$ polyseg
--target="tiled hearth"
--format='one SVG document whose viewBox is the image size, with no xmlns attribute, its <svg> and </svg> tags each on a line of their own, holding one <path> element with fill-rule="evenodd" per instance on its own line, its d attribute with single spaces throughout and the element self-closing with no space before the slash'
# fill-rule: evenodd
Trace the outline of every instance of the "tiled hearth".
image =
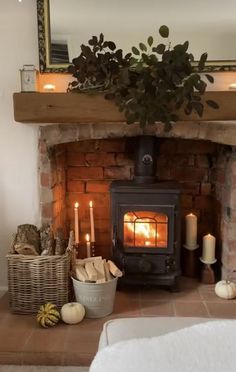
<svg viewBox="0 0 236 372">
<path fill-rule="evenodd" d="M 231 318 L 236 319 L 236 300 L 225 300 L 221 299 L 214 294 L 214 285 L 206 285 L 202 284 L 196 279 L 181 278 L 180 293 L 171 293 L 168 291 L 155 288 L 146 288 L 140 289 L 136 287 L 123 289 L 117 292 L 114 310 L 113 314 L 107 317 L 98 319 L 84 319 L 80 324 L 72 325 L 60 324 L 50 329 L 43 329 L 38 326 L 35 319 L 35 315 L 20 315 L 12 314 L 9 309 L 7 295 L 0 299 L 0 364 L 69 365 L 89 365 L 97 349 L 99 337 L 104 322 L 112 318 L 146 316 L 187 316 L 213 318 Z"/>
</svg>

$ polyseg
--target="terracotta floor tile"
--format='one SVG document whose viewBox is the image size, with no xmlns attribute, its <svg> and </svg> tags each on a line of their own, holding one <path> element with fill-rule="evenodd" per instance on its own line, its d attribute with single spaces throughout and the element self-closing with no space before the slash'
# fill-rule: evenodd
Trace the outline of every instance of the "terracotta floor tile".
<svg viewBox="0 0 236 372">
<path fill-rule="evenodd" d="M 171 301 L 173 297 L 173 293 L 171 293 L 168 289 L 150 288 L 144 288 L 146 289 L 142 289 L 140 293 L 140 297 L 141 301 L 167 301 L 167 300 Z"/>
<path fill-rule="evenodd" d="M 59 365 L 57 366 L 63 365 L 64 356 L 63 353 L 55 352 L 41 352 L 43 353 L 37 352 L 24 352 L 22 357 L 23 361 L 22 365 L 45 365 L 52 366 Z"/>
<path fill-rule="evenodd" d="M 147 316 L 174 316 L 174 311 L 173 304 L 170 302 L 163 302 L 149 301 L 145 301 L 145 304 L 143 301 L 142 305 L 141 314 Z"/>
<path fill-rule="evenodd" d="M 91 354 L 95 353 L 98 347 L 98 343 L 100 335 L 100 333 L 98 332 L 88 332 L 84 331 L 78 332 L 75 328 L 71 328 L 67 335 L 66 339 L 65 340 L 64 349 L 65 353 L 68 350 L 73 353 L 76 352 L 80 354 Z"/>
<path fill-rule="evenodd" d="M 206 301 L 205 303 L 211 316 L 211 317 L 218 318 L 222 318 L 235 319 L 236 317 L 236 303 L 234 303 L 229 300 L 227 303 L 212 302 L 208 302 Z"/>
<path fill-rule="evenodd" d="M 22 365 L 23 363 L 23 353 L 19 352 L 0 352 L 0 364 L 3 365 Z"/>
<path fill-rule="evenodd" d="M 200 296 L 203 301 L 216 302 L 225 303 L 229 303 L 229 300 L 223 299 L 219 297 L 214 293 L 216 292 L 208 291 L 202 291 L 204 292 L 200 292 Z"/>
<path fill-rule="evenodd" d="M 117 297 L 115 300 L 114 308 L 113 313 L 114 314 L 122 316 L 136 316 L 140 315 L 140 301 L 136 300 L 134 300 L 130 301 L 128 298 L 124 299 L 124 297 L 121 301 L 121 297 Z"/>
<path fill-rule="evenodd" d="M 8 326 L 0 325 L 0 336 L 1 340 L 0 345 L 0 352 L 19 352 L 24 350 L 24 347 L 28 340 L 32 332 L 33 331 L 29 328 L 21 329 L 14 329 L 14 324 L 13 322 L 12 327 Z"/>
<path fill-rule="evenodd" d="M 47 352 L 45 353 L 54 352 L 60 352 L 64 351 L 65 338 L 68 332 L 68 328 L 65 324 L 61 326 L 56 326 L 51 328 L 45 329 L 40 328 L 33 330 L 25 345 L 24 350 L 26 352 Z"/>
<path fill-rule="evenodd" d="M 205 306 L 202 302 L 197 302 L 199 301 L 193 302 L 184 302 L 176 301 L 174 304 L 176 317 L 177 316 L 183 316 L 189 317 L 187 316 L 196 317 L 209 317 L 209 315 Z"/>
<path fill-rule="evenodd" d="M 35 329 L 39 329 L 39 326 L 36 320 L 36 316 L 34 315 L 29 315 L 15 314 L 7 313 L 3 318 L 1 322 L 0 320 L 0 327 L 3 322 L 5 324 L 2 324 L 2 325 L 6 327 L 14 325 L 14 329 L 28 329 L 32 330 Z"/>
<path fill-rule="evenodd" d="M 194 278 L 190 278 L 182 276 L 179 280 L 179 284 L 180 290 L 189 289 L 198 289 L 201 285 L 201 284 L 198 279 Z"/>
<path fill-rule="evenodd" d="M 79 354 L 81 353 L 75 352 L 73 353 L 69 351 L 64 354 L 63 365 L 68 366 L 89 366 L 93 360 L 94 354 L 93 355 L 89 354 L 88 355 L 84 354 Z"/>
<path fill-rule="evenodd" d="M 4 312 L 8 312 L 9 314 L 9 304 L 8 293 L 4 294 L 0 299 L 0 310 L 1 314 Z"/>
<path fill-rule="evenodd" d="M 182 277 L 180 281 L 180 292 L 176 293 L 172 293 L 167 289 L 131 287 L 120 288 L 116 293 L 116 295 L 113 313 L 104 318 L 92 319 L 85 318 L 82 322 L 76 325 L 67 325 L 62 322 L 53 328 L 43 329 L 36 322 L 35 315 L 26 315 L 12 314 L 9 307 L 7 294 L 0 299 L 0 340 L 4 339 L 4 343 L 0 341 L 0 364 L 63 365 L 89 365 L 91 362 L 97 350 L 99 337 L 104 323 L 110 319 L 140 316 L 196 316 L 220 318 L 236 318 L 236 299 L 231 301 L 223 300 L 217 297 L 214 292 L 214 285 L 205 285 L 201 283 L 196 279 L 191 279 Z"/>
<path fill-rule="evenodd" d="M 196 289 L 185 289 L 178 292 L 172 294 L 172 300 L 179 301 L 189 302 L 194 301 L 200 301 L 202 300 L 198 290 Z"/>
<path fill-rule="evenodd" d="M 134 286 L 130 286 L 126 287 L 122 287 L 116 291 L 116 297 L 120 299 L 125 298 L 129 299 L 130 300 L 136 300 L 140 298 L 140 289 L 138 287 Z"/>
<path fill-rule="evenodd" d="M 71 328 L 75 329 L 79 332 L 85 331 L 86 332 L 94 331 L 95 332 L 101 332 L 103 327 L 103 325 L 106 321 L 110 319 L 110 316 L 106 317 L 94 319 L 96 318 L 84 318 L 83 321 L 77 324 L 73 325 L 68 325 L 66 326 L 70 329 Z"/>
</svg>

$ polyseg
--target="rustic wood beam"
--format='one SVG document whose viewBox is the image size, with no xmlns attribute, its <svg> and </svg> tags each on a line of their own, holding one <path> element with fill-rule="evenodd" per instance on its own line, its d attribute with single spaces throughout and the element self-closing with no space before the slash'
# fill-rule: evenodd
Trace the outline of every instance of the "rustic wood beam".
<svg viewBox="0 0 236 372">
<path fill-rule="evenodd" d="M 114 102 L 105 100 L 102 94 L 91 95 L 80 93 L 14 93 L 13 97 L 14 103 L 14 117 L 16 122 L 41 124 L 42 123 L 63 123 L 67 124 L 76 123 L 107 123 L 126 122 L 123 113 L 120 113 Z M 180 111 L 179 115 L 180 121 L 221 121 L 236 120 L 236 91 L 213 91 L 211 92 L 206 92 L 203 100 L 211 99 L 215 101 L 219 104 L 220 108 L 216 110 L 206 105 L 202 119 L 194 114 L 189 116 Z"/>
</svg>

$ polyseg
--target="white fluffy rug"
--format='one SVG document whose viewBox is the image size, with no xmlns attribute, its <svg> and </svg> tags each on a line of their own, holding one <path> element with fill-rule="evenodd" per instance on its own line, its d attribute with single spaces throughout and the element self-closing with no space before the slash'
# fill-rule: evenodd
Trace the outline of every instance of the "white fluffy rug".
<svg viewBox="0 0 236 372">
<path fill-rule="evenodd" d="M 66 366 L 24 366 L 6 365 L 0 365 L 0 372 L 87 372 L 89 371 L 89 367 L 82 367 L 72 366 L 74 367 Z"/>
<path fill-rule="evenodd" d="M 236 320 L 223 320 L 221 321 L 212 321 L 196 325 L 157 337 L 149 338 L 142 338 L 119 342 L 101 349 L 97 354 L 90 367 L 90 372 L 175 372 L 236 372 Z"/>
</svg>

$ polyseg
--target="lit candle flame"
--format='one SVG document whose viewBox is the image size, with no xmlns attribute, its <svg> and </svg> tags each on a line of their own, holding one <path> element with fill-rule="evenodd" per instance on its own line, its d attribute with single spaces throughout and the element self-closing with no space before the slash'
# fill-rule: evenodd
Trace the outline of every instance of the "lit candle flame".
<svg viewBox="0 0 236 372">
<path fill-rule="evenodd" d="M 89 207 L 92 208 L 93 206 L 93 202 L 91 200 L 89 203 Z"/>
<path fill-rule="evenodd" d="M 77 201 L 74 205 L 75 208 L 78 208 L 79 207 L 79 203 Z"/>
<path fill-rule="evenodd" d="M 55 90 L 55 85 L 53 84 L 45 84 L 43 87 L 43 89 L 46 91 L 50 91 L 48 92 L 53 91 Z"/>
<path fill-rule="evenodd" d="M 86 242 L 89 242 L 90 240 L 90 235 L 88 234 L 86 234 Z"/>
</svg>

